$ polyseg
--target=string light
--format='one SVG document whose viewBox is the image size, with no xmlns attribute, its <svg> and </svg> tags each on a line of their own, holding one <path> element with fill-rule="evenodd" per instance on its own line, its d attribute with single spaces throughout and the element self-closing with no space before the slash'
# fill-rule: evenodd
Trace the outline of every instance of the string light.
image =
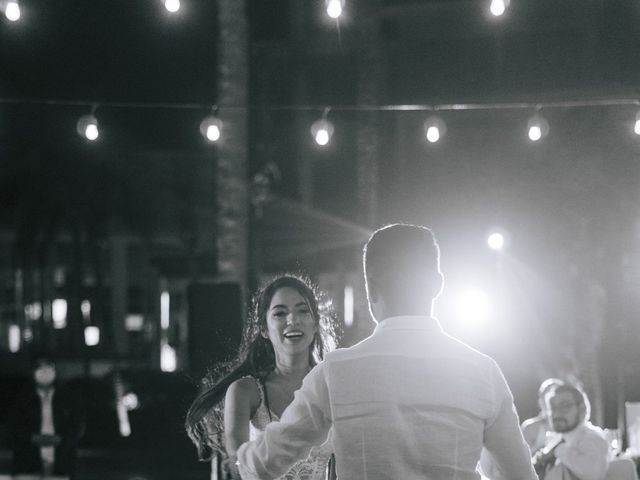
<svg viewBox="0 0 640 480">
<path fill-rule="evenodd" d="M 327 118 L 328 113 L 329 109 L 327 107 L 324 111 L 322 118 L 314 122 L 311 126 L 310 130 L 311 134 L 315 141 L 319 146 L 326 146 L 330 141 L 333 135 L 334 131 L 334 126 Z"/>
<path fill-rule="evenodd" d="M 325 0 L 326 6 L 326 12 L 329 17 L 333 19 L 338 19 L 342 15 L 344 7 L 345 0 Z"/>
<path fill-rule="evenodd" d="M 549 125 L 546 119 L 537 111 L 533 116 L 529 118 L 528 123 L 528 136 L 531 141 L 536 142 L 547 136 L 549 132 Z"/>
<path fill-rule="evenodd" d="M 508 7 L 510 2 L 509 0 L 491 0 L 490 7 L 490 11 L 493 16 L 498 17 L 503 15 Z"/>
<path fill-rule="evenodd" d="M 206 117 L 201 121 L 200 126 L 200 132 L 204 138 L 210 142 L 214 143 L 220 140 L 222 133 L 222 121 L 215 114 L 211 114 Z M 215 112 L 215 106 L 214 109 Z"/>
<path fill-rule="evenodd" d="M 77 131 L 80 136 L 85 138 L 90 141 L 94 141 L 98 139 L 99 135 L 98 121 L 93 112 L 86 115 L 81 116 L 77 123 Z"/>
<path fill-rule="evenodd" d="M 332 123 L 326 118 L 329 110 L 345 112 L 410 112 L 421 111 L 432 112 L 436 111 L 507 110 L 521 110 L 534 109 L 535 113 L 528 120 L 527 133 L 530 140 L 536 142 L 548 135 L 550 129 L 548 121 L 540 114 L 540 109 L 627 106 L 633 106 L 637 108 L 640 103 L 637 99 L 628 98 L 612 99 L 605 99 L 562 101 L 539 104 L 527 103 L 443 104 L 434 105 L 422 104 L 356 105 L 336 105 L 329 107 L 305 104 L 291 105 L 284 104 L 274 105 L 224 105 L 225 109 L 233 111 L 262 111 L 266 108 L 272 111 L 295 111 L 300 112 L 324 109 L 323 116 L 311 125 L 311 134 L 318 145 L 325 146 L 330 143 L 335 129 Z M 94 113 L 98 104 L 94 102 L 81 100 L 33 99 L 25 98 L 0 98 L 0 104 L 64 106 L 69 107 L 92 107 L 91 114 L 82 116 L 77 123 L 77 131 L 80 136 L 90 141 L 96 141 L 100 136 L 99 123 Z M 188 103 L 118 102 L 100 102 L 100 108 L 190 110 L 201 110 L 208 107 L 204 104 Z M 223 125 L 217 114 L 218 106 L 214 106 L 213 113 L 203 119 L 200 125 L 200 132 L 206 140 L 212 142 L 221 141 Z M 424 123 L 424 135 L 431 144 L 441 140 L 447 132 L 446 124 L 442 119 L 435 115 L 428 118 Z M 638 111 L 633 128 L 634 133 L 640 136 L 640 111 Z"/>
<path fill-rule="evenodd" d="M 426 138 L 430 143 L 436 143 L 445 135 L 446 131 L 446 124 L 440 117 L 436 116 L 430 116 L 424 123 L 424 130 Z"/>
<path fill-rule="evenodd" d="M 180 0 L 164 0 L 164 5 L 167 11 L 171 13 L 176 13 L 180 8 Z"/>
<path fill-rule="evenodd" d="M 21 16 L 20 6 L 17 0 L 8 0 L 8 1 L 5 7 L 5 15 L 8 20 L 14 22 L 19 20 Z"/>
</svg>

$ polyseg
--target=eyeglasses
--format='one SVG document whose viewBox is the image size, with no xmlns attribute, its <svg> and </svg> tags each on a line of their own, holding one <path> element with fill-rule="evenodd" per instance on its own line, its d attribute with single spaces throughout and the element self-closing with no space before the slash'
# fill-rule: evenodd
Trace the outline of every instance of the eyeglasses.
<svg viewBox="0 0 640 480">
<path fill-rule="evenodd" d="M 560 413 L 560 414 L 569 412 L 572 408 L 577 406 L 578 404 L 574 402 L 564 402 L 554 405 L 549 405 L 548 411 L 551 412 Z"/>
</svg>

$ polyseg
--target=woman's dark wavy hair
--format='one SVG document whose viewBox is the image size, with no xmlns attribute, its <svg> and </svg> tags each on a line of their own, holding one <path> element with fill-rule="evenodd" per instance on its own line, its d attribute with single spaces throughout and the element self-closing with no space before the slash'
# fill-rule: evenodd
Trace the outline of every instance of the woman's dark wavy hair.
<svg viewBox="0 0 640 480">
<path fill-rule="evenodd" d="M 305 300 L 318 324 L 318 331 L 309 349 L 309 362 L 312 366 L 321 361 L 326 353 L 336 347 L 337 323 L 330 300 L 305 276 L 288 273 L 274 277 L 253 295 L 250 317 L 243 329 L 242 339 L 238 355 L 233 359 L 213 367 L 203 380 L 202 390 L 192 403 L 186 415 L 185 426 L 187 433 L 197 448 L 199 460 L 209 460 L 217 451 L 225 457 L 223 423 L 223 401 L 228 387 L 235 381 L 245 376 L 252 376 L 261 380 L 267 377 L 275 368 L 275 353 L 271 341 L 260 334 L 267 329 L 267 312 L 272 299 L 277 290 L 287 287 L 296 289 Z"/>
</svg>

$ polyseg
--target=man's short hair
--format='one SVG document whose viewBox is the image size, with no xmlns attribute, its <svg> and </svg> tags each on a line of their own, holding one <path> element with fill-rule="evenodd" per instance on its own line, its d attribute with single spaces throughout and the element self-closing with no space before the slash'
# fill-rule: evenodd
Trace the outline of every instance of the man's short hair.
<svg viewBox="0 0 640 480">
<path fill-rule="evenodd" d="M 439 258 L 439 247 L 432 231 L 427 227 L 409 224 L 398 223 L 386 226 L 375 231 L 370 238 L 364 248 L 363 258 L 365 278 L 368 292 L 371 279 L 375 279 L 375 283 L 385 300 L 394 303 L 406 303 L 410 304 L 424 302 L 425 296 L 433 292 L 434 282 L 439 276 L 440 271 Z M 437 287 L 441 286 L 438 279 Z"/>
</svg>

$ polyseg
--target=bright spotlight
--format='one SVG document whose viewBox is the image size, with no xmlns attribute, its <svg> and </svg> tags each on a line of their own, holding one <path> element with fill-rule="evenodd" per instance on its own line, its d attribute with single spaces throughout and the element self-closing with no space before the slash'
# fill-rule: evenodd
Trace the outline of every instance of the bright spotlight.
<svg viewBox="0 0 640 480">
<path fill-rule="evenodd" d="M 548 134 L 549 130 L 549 125 L 545 118 L 538 113 L 537 113 L 528 120 L 528 136 L 530 140 L 535 142 L 540 140 Z"/>
<path fill-rule="evenodd" d="M 446 131 L 446 125 L 442 119 L 436 116 L 432 116 L 425 121 L 424 124 L 425 138 L 431 143 L 436 143 L 445 135 Z"/>
<path fill-rule="evenodd" d="M 5 10 L 5 15 L 8 20 L 14 22 L 20 20 L 21 14 L 20 7 L 17 0 L 9 0 L 6 5 Z"/>
<path fill-rule="evenodd" d="M 491 313 L 491 303 L 489 297 L 481 289 L 473 288 L 461 292 L 458 296 L 456 303 L 457 316 L 466 323 L 477 325 L 486 321 Z"/>
<path fill-rule="evenodd" d="M 85 344 L 88 346 L 95 346 L 99 344 L 100 340 L 100 330 L 98 326 L 85 326 L 84 332 Z"/>
<path fill-rule="evenodd" d="M 177 12 L 180 8 L 180 0 L 165 0 L 164 3 L 165 7 L 169 12 L 173 13 Z"/>
<path fill-rule="evenodd" d="M 638 112 L 636 116 L 636 119 L 634 127 L 634 133 L 638 135 L 640 135 L 640 112 Z"/>
<path fill-rule="evenodd" d="M 343 12 L 344 0 L 326 0 L 326 12 L 329 17 L 333 19 L 337 19 L 341 16 Z"/>
<path fill-rule="evenodd" d="M 77 123 L 77 131 L 80 136 L 85 138 L 91 141 L 95 141 L 99 136 L 98 121 L 96 117 L 92 114 L 81 116 Z"/>
<path fill-rule="evenodd" d="M 61 329 L 66 327 L 67 323 L 67 300 L 59 298 L 53 300 L 52 305 L 52 315 L 53 325 L 55 329 Z"/>
<path fill-rule="evenodd" d="M 321 146 L 326 146 L 330 141 L 334 132 L 334 127 L 332 123 L 323 117 L 312 124 L 310 130 L 315 142 Z"/>
<path fill-rule="evenodd" d="M 505 12 L 508 5 L 508 0 L 492 0 L 490 6 L 490 10 L 491 14 L 497 17 L 502 16 Z"/>
<path fill-rule="evenodd" d="M 488 236 L 487 241 L 487 242 L 490 248 L 494 250 L 500 250 L 504 247 L 505 241 L 504 235 L 500 233 L 496 232 L 493 233 Z"/>
<path fill-rule="evenodd" d="M 200 125 L 200 132 L 204 138 L 210 142 L 214 143 L 220 140 L 222 131 L 222 124 L 221 120 L 217 117 L 213 115 L 209 115 L 203 119 Z"/>
</svg>

